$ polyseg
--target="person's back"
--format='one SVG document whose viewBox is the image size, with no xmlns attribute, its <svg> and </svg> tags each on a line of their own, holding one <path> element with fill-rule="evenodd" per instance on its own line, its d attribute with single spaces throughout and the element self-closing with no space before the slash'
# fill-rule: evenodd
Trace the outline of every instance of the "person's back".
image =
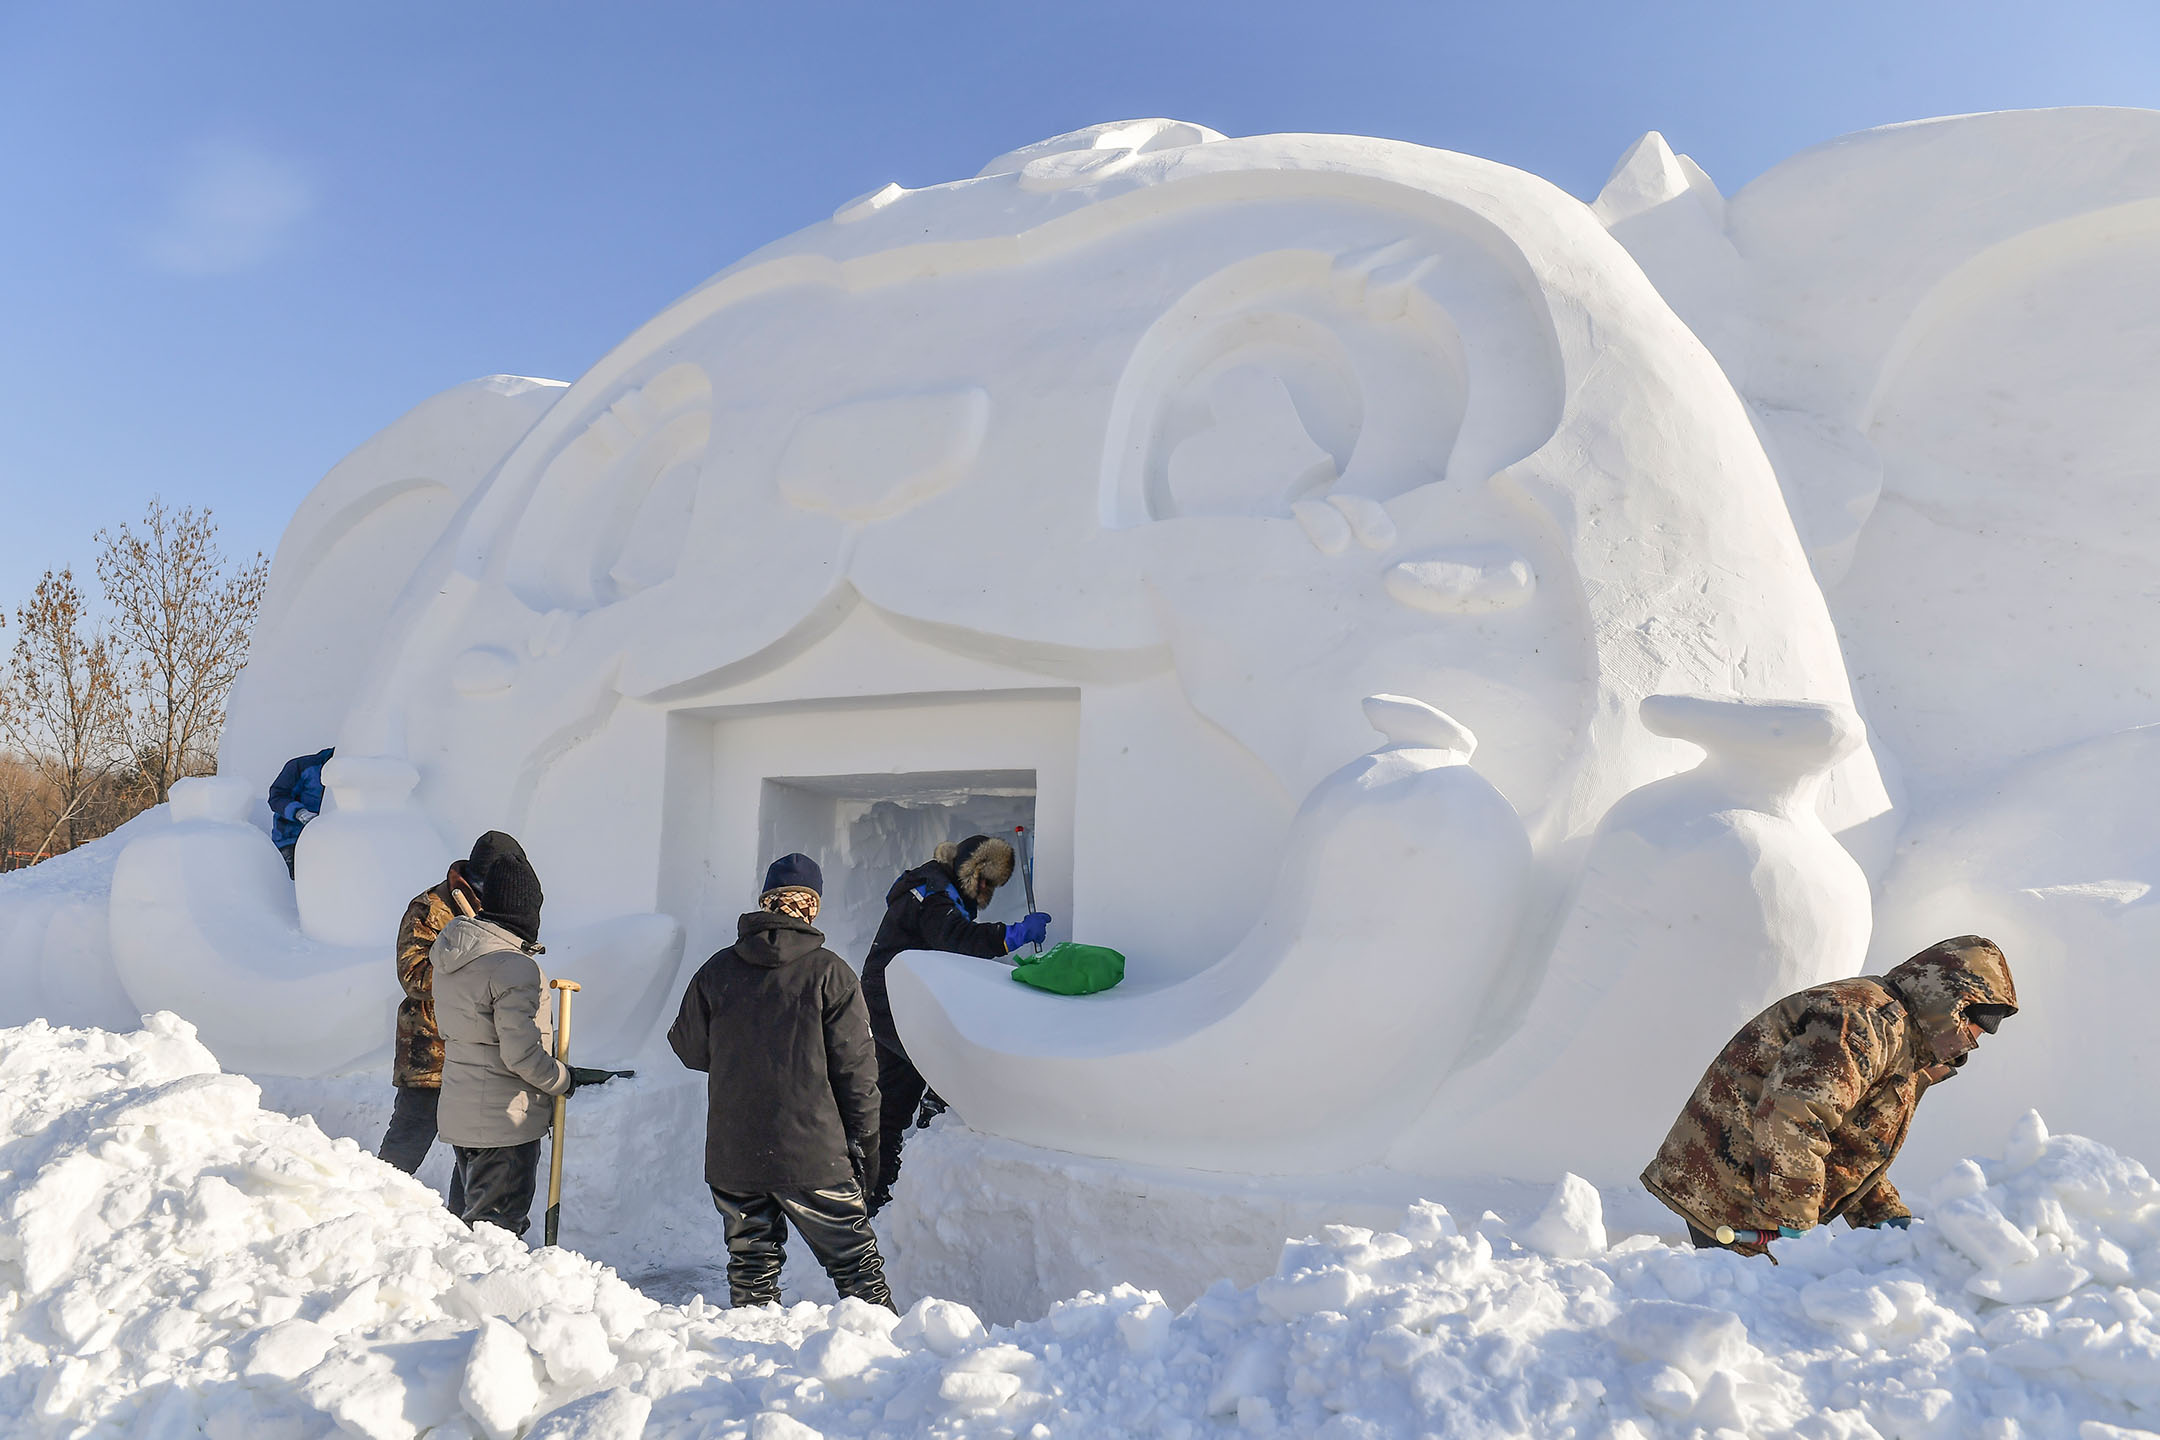
<svg viewBox="0 0 2160 1440">
<path fill-rule="evenodd" d="M 545 975 L 517 936 L 480 917 L 458 917 L 447 925 L 431 950 L 436 1017 L 443 1044 L 442 1090 L 437 1129 L 452 1144 L 468 1146 L 511 1145 L 537 1139 L 547 1131 L 562 1066 L 552 1057 L 553 1017 L 545 998 Z M 552 1089 L 527 1076 L 555 1082 Z"/>
<path fill-rule="evenodd" d="M 443 1043 L 442 1085 L 437 1115 L 438 1132 L 456 1151 L 465 1198 L 463 1220 L 494 1223 L 521 1235 L 527 1227 L 537 1172 L 539 1143 L 551 1124 L 554 1099 L 576 1088 L 572 1071 L 552 1055 L 553 1015 L 545 1000 L 546 981 L 535 958 L 542 896 L 538 882 L 522 853 L 497 859 L 483 881 L 481 914 L 451 920 L 431 948 L 435 1016 Z"/>
<path fill-rule="evenodd" d="M 392 1076 L 396 1094 L 392 1117 L 377 1156 L 410 1174 L 418 1171 L 438 1133 L 437 1116 L 443 1068 L 443 1038 L 437 1025 L 433 989 L 432 944 L 455 918 L 475 916 L 482 906 L 478 885 L 497 859 L 512 853 L 524 860 L 524 850 L 512 836 L 491 829 L 477 838 L 468 858 L 451 863 L 442 882 L 412 898 L 401 920 L 393 955 L 404 996 L 396 1011 L 396 1040 Z M 462 1189 L 454 1172 L 447 1203 L 454 1214 L 463 1212 Z"/>
<path fill-rule="evenodd" d="M 322 773 L 325 766 L 335 755 L 333 746 L 315 754 L 295 757 L 287 761 L 269 789 L 267 801 L 273 817 L 272 840 L 287 864 L 289 875 L 294 871 L 297 842 L 304 827 L 318 816 L 323 804 L 324 792 Z"/>
<path fill-rule="evenodd" d="M 891 1306 L 864 1200 L 877 1148 L 878 1098 L 875 1051 L 859 984 L 845 961 L 827 949 L 813 922 L 822 881 L 814 862 L 795 854 L 773 865 L 760 909 L 739 918 L 737 942 L 713 955 L 692 979 L 667 1039 L 684 1065 L 709 1075 L 705 1175 L 728 1232 L 730 1293 L 736 1306 L 777 1302 L 787 1222 L 792 1219 L 842 1294 Z"/>
</svg>

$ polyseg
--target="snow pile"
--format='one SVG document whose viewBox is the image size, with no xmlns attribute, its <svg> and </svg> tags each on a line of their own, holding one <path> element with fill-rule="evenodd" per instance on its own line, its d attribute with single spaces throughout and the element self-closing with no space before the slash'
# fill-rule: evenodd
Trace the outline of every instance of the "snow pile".
<svg viewBox="0 0 2160 1440">
<path fill-rule="evenodd" d="M 221 1073 L 185 1023 L 161 1014 L 132 1036 L 35 1024 L 0 1034 L 0 1407 L 28 1434 L 252 1437 L 604 1437 L 712 1435 L 767 1440 L 859 1435 L 1196 1436 L 1224 1430 L 1349 1438 L 1420 1433 L 1641 1437 L 1717 1430 L 1818 1437 L 2123 1436 L 2160 1423 L 2160 1189 L 2144 1169 L 2099 1145 L 2022 1121 L 2002 1158 L 1953 1168 L 1912 1232 L 1826 1232 L 1781 1246 L 1781 1268 L 1634 1239 L 1607 1249 L 1594 1189 L 1566 1181 L 1525 1234 L 1549 1255 L 1489 1233 L 1463 1234 L 1440 1206 L 1413 1205 L 1393 1233 L 1338 1226 L 1286 1247 L 1277 1274 L 1246 1291 L 1221 1283 L 1180 1314 L 1129 1286 L 1056 1304 L 1040 1321 L 988 1331 L 965 1306 L 926 1298 L 900 1319 L 854 1302 L 740 1313 L 653 1303 L 595 1264 L 565 1251 L 529 1252 L 500 1231 L 465 1232 L 422 1186 L 311 1125 L 260 1110 L 252 1082 Z"/>
</svg>

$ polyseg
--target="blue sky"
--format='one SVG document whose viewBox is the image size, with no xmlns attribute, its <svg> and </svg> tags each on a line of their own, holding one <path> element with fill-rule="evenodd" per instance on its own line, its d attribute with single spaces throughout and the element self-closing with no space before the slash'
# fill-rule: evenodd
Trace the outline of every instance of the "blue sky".
<svg viewBox="0 0 2160 1440">
<path fill-rule="evenodd" d="M 502 3 L 498 0 L 344 5 L 0 0 L 0 603 L 12 610 L 47 566 L 90 571 L 97 528 L 135 517 L 150 494 L 215 509 L 230 551 L 271 550 L 299 498 L 344 453 L 429 393 L 501 370 L 570 380 L 668 301 L 744 253 L 891 179 L 913 187 L 966 176 L 1003 149 L 1097 121 L 1167 114 L 1236 134 L 1325 130 L 1387 136 L 1483 155 L 1532 170 L 1587 199 L 1634 136 L 1656 127 L 1730 192 L 1791 153 L 1854 129 L 1937 114 L 2066 103 L 2160 106 L 2160 3 L 1828 3 L 1174 3 L 893 0 L 879 4 Z"/>
</svg>

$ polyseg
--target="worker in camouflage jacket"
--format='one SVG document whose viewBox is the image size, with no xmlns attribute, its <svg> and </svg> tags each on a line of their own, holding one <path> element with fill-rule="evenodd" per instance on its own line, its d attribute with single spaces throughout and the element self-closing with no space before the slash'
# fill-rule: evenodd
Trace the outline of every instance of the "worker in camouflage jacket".
<svg viewBox="0 0 2160 1440">
<path fill-rule="evenodd" d="M 417 1172 L 435 1140 L 443 1063 L 443 1041 L 435 1017 L 431 947 L 451 919 L 476 915 L 480 909 L 480 882 L 496 859 L 509 854 L 525 859 L 520 843 L 502 832 L 488 831 L 478 838 L 468 858 L 451 863 L 442 882 L 412 898 L 402 917 L 396 941 L 395 960 L 404 996 L 397 1009 L 393 1084 L 397 1091 L 392 1115 L 377 1156 L 409 1174 Z M 448 1204 L 453 1213 L 462 1213 L 462 1185 L 454 1167 Z"/>
<path fill-rule="evenodd" d="M 1714 1246 L 1720 1226 L 1768 1237 L 1797 1234 L 1841 1216 L 1853 1227 L 1910 1224 L 1910 1213 L 1888 1175 L 1924 1090 L 1957 1073 L 1985 1034 L 2018 1009 L 2013 980 L 2003 953 L 1986 938 L 1966 936 L 1939 942 L 1881 976 L 1863 976 L 1816 986 L 1778 1002 L 1746 1025 L 1714 1060 L 1641 1178 L 1648 1190 L 1684 1219 L 1697 1246 Z M 1743 1238 L 1728 1246 L 1744 1253 L 1764 1253 L 1767 1245 Z"/>
</svg>

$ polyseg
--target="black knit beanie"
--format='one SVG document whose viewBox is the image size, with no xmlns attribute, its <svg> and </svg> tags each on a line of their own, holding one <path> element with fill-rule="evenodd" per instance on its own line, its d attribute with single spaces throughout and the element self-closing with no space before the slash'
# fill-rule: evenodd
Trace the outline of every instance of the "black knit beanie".
<svg viewBox="0 0 2160 1440">
<path fill-rule="evenodd" d="M 762 893 L 768 894 L 774 891 L 793 888 L 804 889 L 822 895 L 822 869 L 814 859 L 798 852 L 784 856 L 772 863 L 766 873 Z"/>
<path fill-rule="evenodd" d="M 466 863 L 466 873 L 476 885 L 482 881 L 495 861 L 505 855 L 513 855 L 522 860 L 528 859 L 520 843 L 507 833 L 495 830 L 486 831 L 476 839 Z"/>
<path fill-rule="evenodd" d="M 530 943 L 537 943 L 544 895 L 539 879 L 520 848 L 516 853 L 500 854 L 488 868 L 481 886 L 481 918 L 510 931 Z"/>
</svg>

